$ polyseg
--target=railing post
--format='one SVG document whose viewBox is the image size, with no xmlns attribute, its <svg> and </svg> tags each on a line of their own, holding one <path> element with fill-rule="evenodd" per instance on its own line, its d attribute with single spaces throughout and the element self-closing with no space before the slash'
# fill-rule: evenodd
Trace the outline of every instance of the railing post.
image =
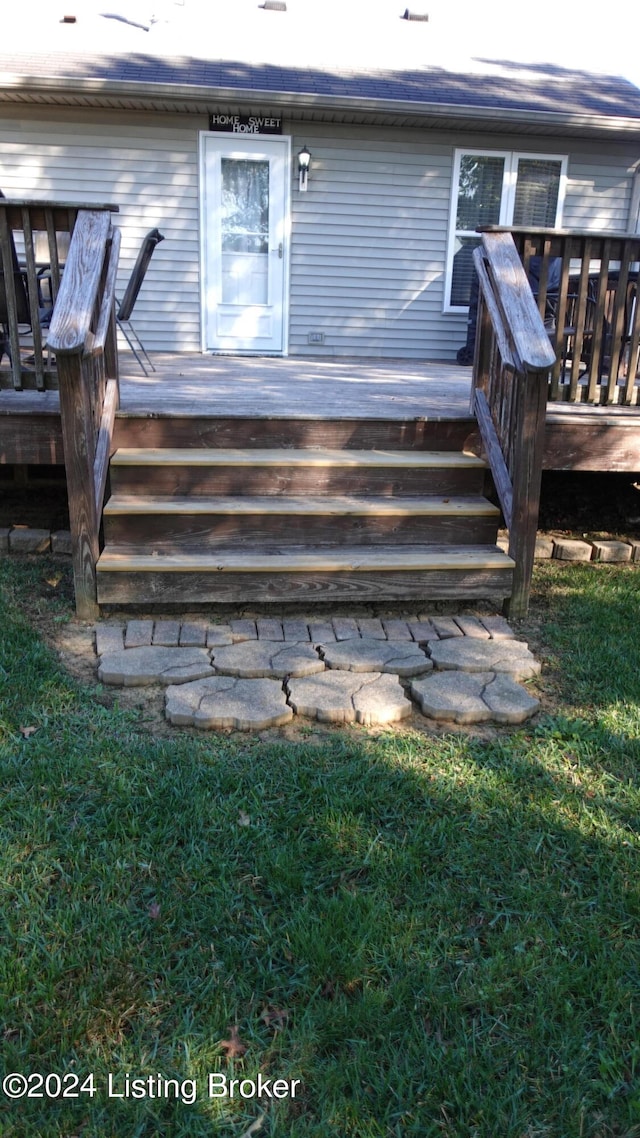
<svg viewBox="0 0 640 1138">
<path fill-rule="evenodd" d="M 104 348 L 105 373 L 106 379 L 115 379 L 119 389 L 119 360 L 117 348 L 117 328 L 115 314 L 115 305 L 112 304 L 112 308 Z"/>
<path fill-rule="evenodd" d="M 56 354 L 58 366 L 60 407 L 72 540 L 72 553 L 77 614 L 85 619 L 93 619 L 98 615 L 97 594 L 97 562 L 99 555 L 99 514 L 96 502 L 96 450 L 105 394 L 104 353 L 112 320 L 118 241 L 113 242 L 111 222 L 107 212 L 79 211 L 49 332 L 48 345 Z M 112 359 L 111 366 L 117 370 L 117 363 Z"/>
<path fill-rule="evenodd" d="M 84 374 L 82 354 L 72 354 L 59 357 L 58 364 L 60 408 L 72 543 L 72 556 L 77 615 L 83 619 L 91 620 L 98 617 L 96 564 L 99 554 L 98 531 L 94 487 L 94 471 L 95 425 L 89 385 Z"/>
<path fill-rule="evenodd" d="M 521 397 L 518 401 L 520 412 L 515 424 L 515 434 L 512 450 L 514 457 L 512 474 L 513 502 L 511 524 L 509 532 L 509 554 L 515 562 L 511 596 L 506 605 L 507 615 L 514 620 L 527 615 L 535 554 L 535 547 L 538 523 L 546 418 L 546 408 L 548 385 L 548 373 L 526 372 L 514 376 L 514 381 L 521 386 Z"/>
<path fill-rule="evenodd" d="M 482 314 L 474 364 L 473 407 L 509 534 L 509 554 L 514 562 L 512 593 L 505 607 L 511 618 L 526 616 L 534 560 L 541 482 L 548 379 L 555 357 L 512 238 L 504 233 L 484 233 L 482 247 L 474 252 L 474 262 L 479 278 Z"/>
</svg>

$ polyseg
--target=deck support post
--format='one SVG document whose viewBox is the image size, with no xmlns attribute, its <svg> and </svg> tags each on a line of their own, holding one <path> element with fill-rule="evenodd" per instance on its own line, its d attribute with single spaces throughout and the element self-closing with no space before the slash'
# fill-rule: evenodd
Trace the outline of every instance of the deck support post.
<svg viewBox="0 0 640 1138">
<path fill-rule="evenodd" d="M 99 556 L 98 527 L 95 500 L 94 477 L 95 426 L 89 386 L 83 373 L 83 360 L 80 354 L 59 356 L 58 365 L 60 409 L 72 543 L 72 558 L 77 616 L 88 621 L 98 617 L 96 564 Z"/>
<path fill-rule="evenodd" d="M 523 386 L 520 399 L 521 414 L 515 425 L 515 436 L 513 448 L 514 466 L 512 473 L 513 499 L 511 525 L 509 531 L 509 555 L 515 562 L 513 577 L 512 593 L 505 606 L 506 613 L 512 620 L 525 617 L 528 610 L 530 589 L 534 563 L 539 510 L 545 431 L 548 378 L 546 373 L 524 372 L 513 379 Z"/>
</svg>

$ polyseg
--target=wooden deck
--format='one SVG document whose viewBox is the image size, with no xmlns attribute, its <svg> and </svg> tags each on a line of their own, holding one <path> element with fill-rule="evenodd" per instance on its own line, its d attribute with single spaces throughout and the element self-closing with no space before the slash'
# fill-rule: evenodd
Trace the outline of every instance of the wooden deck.
<svg viewBox="0 0 640 1138">
<path fill-rule="evenodd" d="M 121 360 L 121 414 L 200 415 L 232 417 L 301 418 L 338 417 L 348 419 L 430 419 L 469 418 L 470 371 L 455 365 L 429 362 L 284 358 L 206 356 L 193 354 L 178 356 L 162 354 L 152 356 L 157 372 L 147 378 L 122 355 Z"/>
<path fill-rule="evenodd" d="M 157 372 L 145 377 L 130 352 L 120 354 L 121 402 L 115 435 L 125 419 L 160 419 L 171 417 L 250 418 L 316 420 L 320 419 L 443 422 L 469 421 L 470 433 L 474 424 L 470 412 L 471 369 L 448 363 L 426 361 L 233 357 L 159 353 L 151 355 Z M 594 407 L 583 404 L 558 403 L 548 405 L 545 469 L 640 471 L 640 407 Z M 0 463 L 63 463 L 58 392 L 1 391 L 0 396 Z"/>
</svg>

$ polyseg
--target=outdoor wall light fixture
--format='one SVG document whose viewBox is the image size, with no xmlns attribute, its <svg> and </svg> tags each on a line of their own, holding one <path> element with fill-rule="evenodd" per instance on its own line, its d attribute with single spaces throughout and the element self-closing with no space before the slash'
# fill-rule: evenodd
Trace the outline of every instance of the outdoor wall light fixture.
<svg viewBox="0 0 640 1138">
<path fill-rule="evenodd" d="M 311 158 L 311 154 L 305 144 L 297 156 L 298 160 L 299 186 L 300 192 L 307 192 L 307 187 L 308 173 L 310 166 Z"/>
</svg>

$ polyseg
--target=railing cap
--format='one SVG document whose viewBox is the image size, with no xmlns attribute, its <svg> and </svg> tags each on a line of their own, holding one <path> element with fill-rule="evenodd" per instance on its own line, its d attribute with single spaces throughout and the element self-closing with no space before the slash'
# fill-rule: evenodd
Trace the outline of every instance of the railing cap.
<svg viewBox="0 0 640 1138">
<path fill-rule="evenodd" d="M 0 208 L 43 208 L 77 210 L 119 212 L 119 206 L 115 204 L 93 203 L 86 203 L 74 201 L 66 201 L 43 199 L 30 199 L 3 197 L 0 200 Z"/>
<path fill-rule="evenodd" d="M 481 233 L 508 233 L 518 235 L 524 235 L 556 237 L 589 238 L 594 239 L 631 240 L 640 241 L 640 234 L 627 231 L 612 231 L 554 228 L 550 227 L 516 226 L 484 225 L 477 227 L 476 232 Z"/>
<path fill-rule="evenodd" d="M 556 357 L 534 299 L 528 280 L 510 232 L 486 232 L 482 238 L 483 257 L 487 263 L 494 293 L 513 347 L 518 368 L 533 372 L 548 371 L 553 367 Z"/>
</svg>

